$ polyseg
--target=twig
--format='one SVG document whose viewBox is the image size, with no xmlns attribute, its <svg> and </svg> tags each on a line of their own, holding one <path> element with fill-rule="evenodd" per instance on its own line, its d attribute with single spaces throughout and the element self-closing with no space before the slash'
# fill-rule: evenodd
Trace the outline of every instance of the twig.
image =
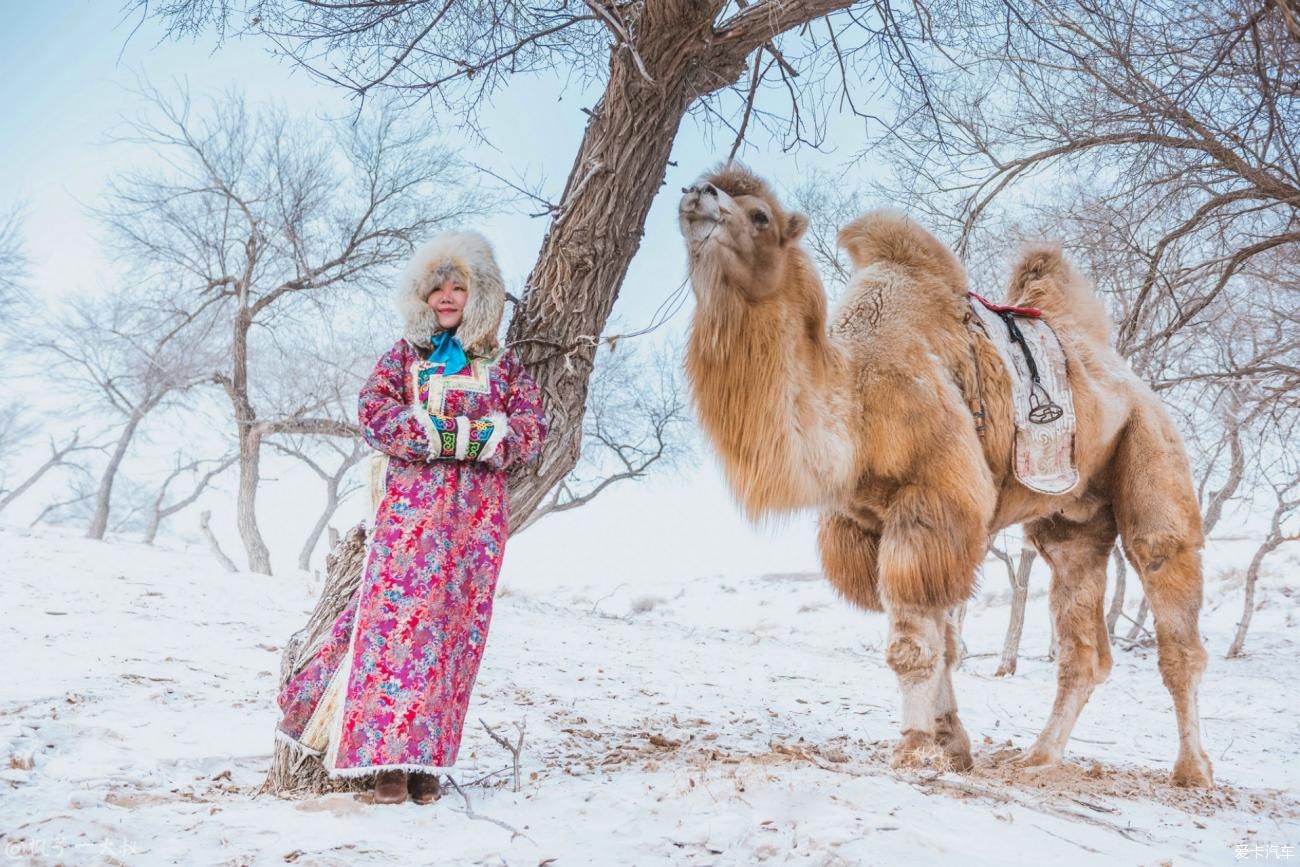
<svg viewBox="0 0 1300 867">
<path fill-rule="evenodd" d="M 512 833 L 512 842 L 515 837 L 521 837 L 535 843 L 532 838 L 505 822 L 497 819 L 479 814 L 473 810 L 469 796 L 453 777 L 448 776 L 447 780 L 462 798 L 465 804 L 465 815 L 470 819 L 486 821 L 494 824 Z"/>
<path fill-rule="evenodd" d="M 511 753 L 513 764 L 513 772 L 514 792 L 518 793 L 521 787 L 520 778 L 520 757 L 525 737 L 526 719 L 513 723 L 518 733 L 517 742 L 513 746 L 480 718 L 480 722 L 492 739 Z"/>
</svg>

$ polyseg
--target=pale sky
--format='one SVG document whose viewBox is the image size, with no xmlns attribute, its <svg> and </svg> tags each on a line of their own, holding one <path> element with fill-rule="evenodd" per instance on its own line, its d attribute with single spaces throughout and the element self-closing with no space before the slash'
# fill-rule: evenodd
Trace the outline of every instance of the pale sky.
<svg viewBox="0 0 1300 867">
<path fill-rule="evenodd" d="M 0 143 L 0 209 L 20 201 L 27 212 L 25 231 L 33 287 L 47 298 L 90 298 L 112 278 L 113 266 L 99 251 L 98 227 L 86 207 L 95 204 L 111 174 L 141 158 L 134 146 L 110 143 L 120 118 L 140 110 L 132 89 L 142 77 L 159 87 L 185 81 L 197 102 L 232 88 L 242 90 L 251 103 L 276 100 L 298 115 L 343 115 L 353 107 L 344 93 L 267 54 L 265 42 L 235 40 L 216 50 L 214 39 L 163 43 L 158 28 L 147 22 L 127 41 L 137 19 L 124 19 L 118 2 L 67 1 L 54 4 L 9 3 L 0 35 L 0 101 L 8 108 Z M 566 579 L 581 583 L 653 582 L 657 576 L 709 576 L 817 569 L 812 518 L 804 515 L 767 530 L 753 529 L 738 515 L 710 455 L 702 454 L 697 468 L 608 492 L 588 507 L 544 521 L 509 544 L 505 581 Z M 519 80 L 497 95 L 482 119 L 494 148 L 469 148 L 462 155 L 508 177 L 547 178 L 547 192 L 557 197 L 579 143 L 594 95 L 549 78 Z M 685 257 L 674 219 L 679 188 L 724 156 L 731 137 L 724 129 L 713 142 L 688 118 L 679 136 L 666 182 L 647 222 L 645 237 L 613 315 L 625 327 L 642 326 L 685 276 Z M 832 127 L 843 143 L 839 155 L 785 154 L 765 141 L 744 155 L 752 167 L 788 189 L 809 166 L 838 169 L 863 142 L 858 123 L 845 118 Z M 509 286 L 518 287 L 532 266 L 546 223 L 507 211 L 475 224 L 493 240 Z M 267 485 L 260 502 L 264 533 L 279 568 L 292 564 L 311 518 L 305 508 L 283 508 L 300 485 L 284 477 Z M 234 474 L 211 504 L 223 540 L 237 561 L 243 560 L 229 508 Z M 676 338 L 686 331 L 690 304 L 653 338 Z M 359 516 L 364 508 L 358 496 L 334 520 L 340 527 Z M 193 532 L 194 515 L 180 516 L 181 530 Z"/>
</svg>

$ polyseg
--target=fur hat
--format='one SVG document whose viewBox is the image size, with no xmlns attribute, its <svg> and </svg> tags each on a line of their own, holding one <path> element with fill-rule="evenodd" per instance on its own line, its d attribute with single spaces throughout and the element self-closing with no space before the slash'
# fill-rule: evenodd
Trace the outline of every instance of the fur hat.
<svg viewBox="0 0 1300 867">
<path fill-rule="evenodd" d="M 486 356 L 498 348 L 497 334 L 504 311 L 505 293 L 503 281 L 490 243 L 480 233 L 471 231 L 450 231 L 435 236 L 416 250 L 401 277 L 397 301 L 404 328 L 404 338 L 413 345 L 427 349 L 431 347 L 431 337 L 441 333 L 435 312 L 428 306 L 427 299 L 435 287 L 448 277 L 462 281 L 467 290 L 467 298 L 461 323 L 456 330 L 456 336 L 468 356 Z"/>
</svg>

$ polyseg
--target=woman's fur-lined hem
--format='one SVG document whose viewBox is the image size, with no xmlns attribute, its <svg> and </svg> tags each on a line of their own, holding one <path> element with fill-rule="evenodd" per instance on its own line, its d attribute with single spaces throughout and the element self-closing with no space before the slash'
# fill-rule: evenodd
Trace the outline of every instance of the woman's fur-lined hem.
<svg viewBox="0 0 1300 867">
<path fill-rule="evenodd" d="M 360 777 L 386 771 L 399 770 L 411 773 L 450 773 L 455 770 L 455 766 L 437 766 L 414 763 L 405 763 L 338 769 L 324 768 L 331 779 Z M 282 730 L 276 729 L 276 740 L 284 742 L 300 752 L 320 758 L 325 754 L 306 746 Z"/>
</svg>

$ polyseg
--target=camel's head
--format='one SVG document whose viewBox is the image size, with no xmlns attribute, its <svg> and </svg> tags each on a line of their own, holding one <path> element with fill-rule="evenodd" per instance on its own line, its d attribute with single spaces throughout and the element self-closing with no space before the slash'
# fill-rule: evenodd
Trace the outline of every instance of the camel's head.
<svg viewBox="0 0 1300 867">
<path fill-rule="evenodd" d="M 792 248 L 796 248 L 807 226 L 807 219 L 803 214 L 785 211 L 763 181 L 742 166 L 726 164 L 685 189 L 679 207 L 679 225 L 687 244 L 691 279 L 698 298 L 725 286 L 757 300 L 777 292 L 786 280 L 785 258 Z"/>
</svg>

